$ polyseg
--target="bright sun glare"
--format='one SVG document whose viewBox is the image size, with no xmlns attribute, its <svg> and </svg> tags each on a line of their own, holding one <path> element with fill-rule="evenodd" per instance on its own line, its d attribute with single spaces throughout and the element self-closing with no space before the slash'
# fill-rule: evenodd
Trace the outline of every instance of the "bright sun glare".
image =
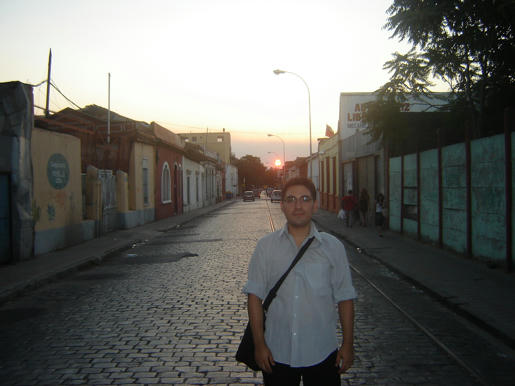
<svg viewBox="0 0 515 386">
<path fill-rule="evenodd" d="M 275 165 L 276 167 L 280 167 L 282 163 L 281 164 L 281 160 L 277 159 L 276 161 L 275 159 Z"/>
</svg>

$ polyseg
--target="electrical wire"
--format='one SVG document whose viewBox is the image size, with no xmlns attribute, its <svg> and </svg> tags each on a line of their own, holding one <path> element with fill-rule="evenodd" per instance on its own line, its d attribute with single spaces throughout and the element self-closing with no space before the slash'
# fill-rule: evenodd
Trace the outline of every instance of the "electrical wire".
<svg viewBox="0 0 515 386">
<path fill-rule="evenodd" d="M 65 95 L 64 94 L 55 84 L 52 80 L 50 83 L 60 95 L 64 97 L 67 101 L 76 107 L 80 110 L 82 108 L 78 105 Z"/>
<path fill-rule="evenodd" d="M 40 86 L 46 83 L 47 83 L 47 79 L 45 79 L 40 82 L 36 84 L 28 84 L 31 86 L 35 88 Z"/>
<path fill-rule="evenodd" d="M 39 106 L 34 104 L 34 107 L 39 109 L 42 110 L 46 111 L 46 108 Z M 48 111 L 54 114 L 57 112 L 50 110 Z"/>
</svg>

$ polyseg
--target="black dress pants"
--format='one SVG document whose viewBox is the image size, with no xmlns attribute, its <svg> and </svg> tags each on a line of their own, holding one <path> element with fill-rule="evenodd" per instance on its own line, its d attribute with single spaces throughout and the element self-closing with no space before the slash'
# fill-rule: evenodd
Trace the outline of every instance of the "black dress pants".
<svg viewBox="0 0 515 386">
<path fill-rule="evenodd" d="M 298 386 L 302 377 L 304 386 L 341 386 L 341 379 L 338 373 L 338 367 L 335 366 L 337 351 L 333 351 L 322 363 L 307 367 L 293 368 L 288 365 L 277 363 L 273 366 L 270 374 L 263 372 L 264 386 Z"/>
</svg>

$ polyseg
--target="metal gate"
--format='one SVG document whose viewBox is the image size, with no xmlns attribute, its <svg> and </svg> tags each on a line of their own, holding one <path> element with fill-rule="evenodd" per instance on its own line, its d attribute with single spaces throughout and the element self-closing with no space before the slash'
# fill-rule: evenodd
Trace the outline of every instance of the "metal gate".
<svg viewBox="0 0 515 386">
<path fill-rule="evenodd" d="M 116 196 L 116 176 L 114 175 L 112 170 L 98 170 L 98 177 L 101 182 L 102 188 L 102 220 L 100 226 L 100 233 L 106 233 L 118 229 L 118 218 Z"/>
<path fill-rule="evenodd" d="M 8 263 L 11 259 L 11 239 L 10 202 L 10 182 L 8 174 L 0 174 L 0 263 Z"/>
</svg>

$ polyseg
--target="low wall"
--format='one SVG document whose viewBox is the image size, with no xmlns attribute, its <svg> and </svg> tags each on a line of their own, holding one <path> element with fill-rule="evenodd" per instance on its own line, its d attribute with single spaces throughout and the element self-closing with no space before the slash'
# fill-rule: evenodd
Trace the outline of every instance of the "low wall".
<svg viewBox="0 0 515 386">
<path fill-rule="evenodd" d="M 507 213 L 504 134 L 470 141 L 470 165 L 467 165 L 467 145 L 463 143 L 442 147 L 440 157 L 437 149 L 389 159 L 389 221 L 390 229 L 430 242 L 436 243 L 460 253 L 468 253 L 479 258 L 501 262 L 506 259 L 506 244 L 514 239 L 507 240 L 506 232 L 507 216 L 513 217 L 513 213 Z M 512 148 L 515 143 L 515 134 L 511 133 Z M 512 154 L 511 165 L 515 161 Z M 512 197 L 514 191 L 512 178 Z M 470 177 L 466 176 L 470 169 Z M 472 228 L 469 232 L 468 225 Z"/>
</svg>

